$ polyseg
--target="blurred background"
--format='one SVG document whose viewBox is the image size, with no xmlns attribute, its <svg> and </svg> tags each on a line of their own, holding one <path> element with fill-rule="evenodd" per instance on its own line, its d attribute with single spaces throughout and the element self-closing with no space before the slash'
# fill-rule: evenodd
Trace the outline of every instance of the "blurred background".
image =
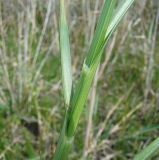
<svg viewBox="0 0 159 160">
<path fill-rule="evenodd" d="M 0 0 L 0 160 L 20 160 L 24 159 L 29 160 L 51 160 L 56 147 L 64 117 L 65 111 L 61 81 L 61 71 L 58 28 L 59 18 L 59 0 Z M 135 3 L 111 38 L 104 52 L 102 60 L 94 80 L 87 104 L 83 112 L 69 159 L 72 160 L 82 159 L 91 160 L 130 160 L 141 150 L 159 135 L 159 32 L 159 0 L 140 0 Z M 72 53 L 72 64 L 74 83 L 78 80 L 83 61 L 86 55 L 92 39 L 99 13 L 104 0 L 66 0 L 67 16 L 70 34 L 70 38 Z M 152 160 L 158 160 L 159 154 L 152 158 Z"/>
</svg>

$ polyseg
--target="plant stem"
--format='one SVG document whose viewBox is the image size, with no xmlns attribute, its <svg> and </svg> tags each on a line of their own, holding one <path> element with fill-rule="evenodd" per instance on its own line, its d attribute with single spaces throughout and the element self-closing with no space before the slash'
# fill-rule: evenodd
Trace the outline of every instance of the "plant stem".
<svg viewBox="0 0 159 160">
<path fill-rule="evenodd" d="M 59 138 L 58 147 L 57 145 L 56 151 L 54 156 L 54 160 L 67 160 L 68 158 L 68 153 L 71 147 L 73 141 L 73 137 L 71 138 L 68 137 L 66 132 L 67 126 L 67 120 L 65 117 L 65 119 L 62 130 L 61 134 Z"/>
<path fill-rule="evenodd" d="M 63 127 L 61 134 L 55 154 L 54 160 L 64 160 L 68 159 L 68 153 L 71 147 L 76 129 L 83 109 L 87 99 L 94 77 L 96 71 L 99 65 L 101 57 L 102 57 L 102 53 L 108 41 L 108 40 L 127 11 L 129 7 L 130 7 L 134 0 L 130 0 L 122 1 L 121 5 L 114 16 L 114 19 L 112 19 L 113 14 L 116 2 L 116 0 L 106 0 L 103 7 L 97 26 L 94 37 L 92 41 L 91 46 L 83 65 L 80 78 L 74 92 L 72 90 L 72 94 L 70 98 L 69 106 L 67 110 Z"/>
</svg>

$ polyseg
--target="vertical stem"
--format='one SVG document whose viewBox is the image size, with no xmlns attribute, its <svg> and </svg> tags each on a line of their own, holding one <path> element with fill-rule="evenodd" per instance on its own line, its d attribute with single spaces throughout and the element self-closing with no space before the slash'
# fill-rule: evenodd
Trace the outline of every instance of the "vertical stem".
<svg viewBox="0 0 159 160">
<path fill-rule="evenodd" d="M 65 118 L 61 134 L 59 138 L 59 140 L 56 150 L 54 157 L 54 160 L 67 160 L 68 158 L 68 153 L 72 145 L 73 139 L 73 135 L 72 137 L 68 137 L 67 134 L 67 118 L 68 120 L 67 116 L 68 118 L 67 114 L 68 115 L 66 112 L 66 118 Z"/>
</svg>

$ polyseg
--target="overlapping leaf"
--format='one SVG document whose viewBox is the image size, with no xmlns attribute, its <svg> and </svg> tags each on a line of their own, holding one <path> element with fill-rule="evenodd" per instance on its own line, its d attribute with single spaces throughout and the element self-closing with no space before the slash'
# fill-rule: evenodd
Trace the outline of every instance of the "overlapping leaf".
<svg viewBox="0 0 159 160">
<path fill-rule="evenodd" d="M 62 131 L 57 149 L 55 153 L 55 160 L 60 160 L 67 159 L 67 155 L 70 147 L 71 146 L 70 139 L 72 140 L 74 136 L 77 125 L 86 101 L 89 93 L 94 76 L 100 62 L 102 56 L 103 50 L 107 42 L 114 31 L 125 14 L 134 1 L 135 0 L 122 0 L 116 10 L 115 15 L 114 13 L 115 7 L 117 0 L 105 0 L 103 8 L 97 24 L 96 30 L 89 50 L 84 62 L 79 81 L 70 100 L 70 96 L 72 83 L 72 78 L 71 74 L 65 75 L 69 72 L 71 73 L 70 64 L 70 55 L 69 42 L 68 33 L 65 16 L 64 9 L 64 0 L 61 0 L 61 22 L 60 33 L 61 39 L 60 37 L 61 51 L 61 57 L 63 72 L 63 81 L 66 103 L 69 104 L 69 109 L 66 113 L 66 115 Z M 69 71 L 66 71 L 68 69 L 64 67 L 69 67 Z"/>
<path fill-rule="evenodd" d="M 95 73 L 99 64 L 102 53 L 102 50 L 105 45 L 105 41 L 104 41 L 107 30 L 110 23 L 111 22 L 114 9 L 116 2 L 116 0 L 106 0 L 103 7 L 97 26 L 95 33 L 90 49 L 83 65 L 81 76 L 78 84 L 74 94 L 71 101 L 70 107 L 71 110 L 69 118 L 68 127 L 68 136 L 72 136 L 74 133 L 77 126 L 78 122 L 89 92 L 94 76 Z"/>
<path fill-rule="evenodd" d="M 72 84 L 72 78 L 71 61 L 71 54 L 70 49 L 69 36 L 68 25 L 67 27 L 66 16 L 64 0 L 60 0 L 60 42 L 61 56 L 62 74 L 62 76 L 63 87 L 64 93 L 65 103 L 68 107 L 69 103 L 71 94 Z"/>
</svg>

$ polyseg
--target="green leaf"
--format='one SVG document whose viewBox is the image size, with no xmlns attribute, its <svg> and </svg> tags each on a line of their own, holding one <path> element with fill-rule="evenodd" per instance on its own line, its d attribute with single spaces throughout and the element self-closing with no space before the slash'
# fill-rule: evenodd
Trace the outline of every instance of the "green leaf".
<svg viewBox="0 0 159 160">
<path fill-rule="evenodd" d="M 106 42 L 115 30 L 124 16 L 127 12 L 128 10 L 132 5 L 134 1 L 135 0 L 122 0 L 118 5 L 118 6 L 113 17 L 111 22 L 105 35 L 105 40 Z"/>
<path fill-rule="evenodd" d="M 159 138 L 158 138 L 154 141 L 142 151 L 138 154 L 135 156 L 134 160 L 146 160 L 152 156 L 153 156 L 155 152 L 159 150 Z"/>
<path fill-rule="evenodd" d="M 99 18 L 96 29 L 93 39 L 92 43 L 91 44 L 90 49 L 86 58 L 86 59 L 85 63 L 89 66 L 94 63 L 94 61 L 98 58 L 96 57 L 100 55 L 98 54 L 102 54 L 101 51 L 102 50 L 105 43 L 104 38 L 105 40 L 105 35 L 107 31 L 109 25 L 112 19 L 112 17 L 116 1 L 117 0 L 106 0 L 104 4 L 103 9 Z"/>
<path fill-rule="evenodd" d="M 95 33 L 90 49 L 83 65 L 82 71 L 80 79 L 76 88 L 73 96 L 71 100 L 70 107 L 69 117 L 68 126 L 68 135 L 69 137 L 73 135 L 75 131 L 81 114 L 88 96 L 94 76 L 101 59 L 103 47 L 105 46 L 105 41 L 104 43 L 105 35 L 106 34 L 110 21 L 111 21 L 116 2 L 116 0 L 106 0 L 103 7 L 101 14 L 98 21 L 97 26 Z"/>
<path fill-rule="evenodd" d="M 61 56 L 62 74 L 62 76 L 63 87 L 64 93 L 65 103 L 68 107 L 69 103 L 71 94 L 72 86 L 72 78 L 71 61 L 71 55 L 70 50 L 69 37 L 68 28 L 67 24 L 66 17 L 65 7 L 64 0 L 60 0 L 60 42 Z"/>
<path fill-rule="evenodd" d="M 76 129 L 83 109 L 87 99 L 91 86 L 94 76 L 100 62 L 101 57 L 102 57 L 103 50 L 113 32 L 114 31 L 121 20 L 134 0 L 125 0 L 121 2 L 114 15 L 113 17 L 113 15 L 116 3 L 117 0 L 105 0 L 103 8 L 99 18 L 94 36 L 87 56 L 84 62 L 80 78 L 71 97 L 69 105 L 69 108 L 66 113 L 62 131 L 61 134 L 55 154 L 55 160 L 62 160 L 67 159 L 68 154 Z M 68 40 L 67 32 L 62 31 L 67 28 L 66 27 L 66 22 L 64 18 L 61 17 L 61 22 L 65 22 L 62 26 L 63 30 L 61 29 L 60 33 L 61 37 L 63 32 L 66 37 L 65 38 L 66 39 Z M 64 1 L 61 0 L 61 7 L 64 12 Z M 61 39 L 61 47 L 66 45 L 65 41 L 63 38 L 63 42 Z M 64 70 L 64 64 L 62 64 L 63 66 L 63 72 Z M 62 11 L 60 12 L 64 14 Z M 68 54 L 64 54 L 65 56 Z M 64 58 L 61 59 L 64 60 Z M 63 52 L 65 51 L 64 49 Z M 71 139 L 71 144 L 70 142 Z"/>
</svg>

